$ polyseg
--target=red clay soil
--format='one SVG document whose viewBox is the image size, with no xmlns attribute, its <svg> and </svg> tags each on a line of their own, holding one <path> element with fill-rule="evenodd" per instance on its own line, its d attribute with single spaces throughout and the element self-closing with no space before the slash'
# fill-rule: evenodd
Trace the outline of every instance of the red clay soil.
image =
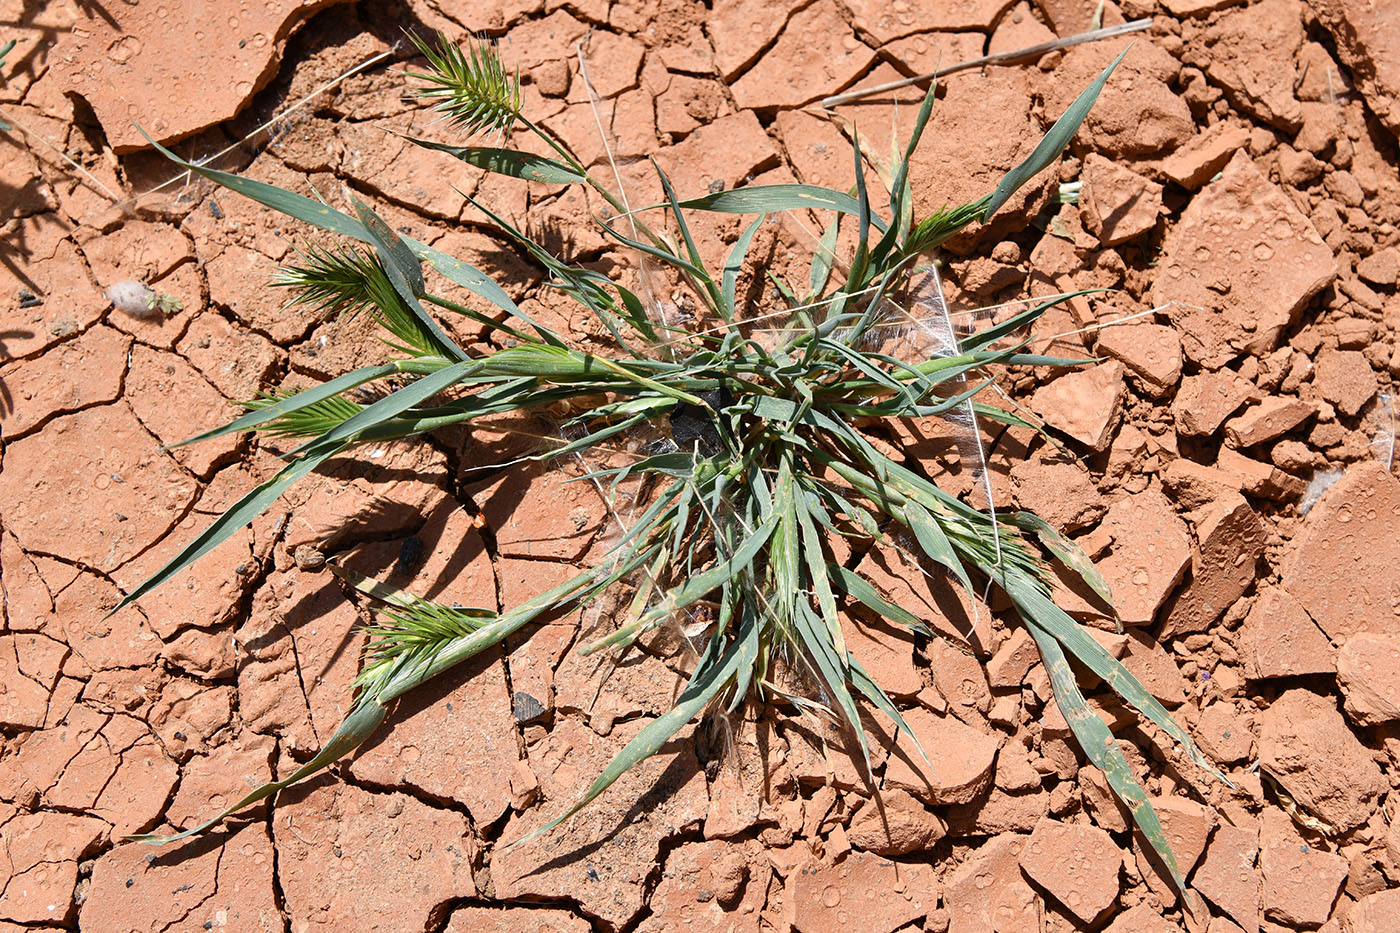
<svg viewBox="0 0 1400 933">
<path fill-rule="evenodd" d="M 132 126 L 246 175 L 335 199 L 347 184 L 403 228 L 492 272 L 532 313 L 577 332 L 578 319 L 463 201 L 461 188 L 575 255 L 620 262 L 585 221 L 597 202 L 474 173 L 382 131 L 448 133 L 402 93 L 403 27 L 494 35 L 524 79 L 528 113 L 603 159 L 575 54 L 580 42 L 619 156 L 656 155 L 684 195 L 755 180 L 848 185 L 850 125 L 877 155 L 912 121 L 916 90 L 845 105 L 834 122 L 808 108 L 823 95 L 1088 28 L 1091 0 L 547 0 L 378 4 L 0 1 L 0 43 L 15 37 L 0 96 L 12 129 L 0 136 L 0 584 L 0 931 L 744 931 L 1386 932 L 1400 928 L 1400 484 L 1393 475 L 1395 377 L 1400 376 L 1400 4 L 1375 0 L 1109 0 L 1102 22 L 1152 16 L 1059 169 L 1036 180 L 987 228 L 954 242 L 946 278 L 958 309 L 1096 285 L 1115 289 L 1046 316 L 1037 346 L 1101 361 L 1080 371 L 1010 373 L 1002 385 L 1057 433 L 1073 457 L 1019 429 L 987 434 L 996 502 L 1036 509 L 1083 543 L 1113 588 L 1126 633 L 1068 583 L 1059 597 L 1185 723 L 1234 784 L 1216 783 L 1107 695 L 1093 699 L 1127 751 L 1204 906 L 1191 917 L 1072 738 L 1027 634 L 996 620 L 965 642 L 967 605 L 884 546 L 850 561 L 940 634 L 925 640 L 852 613 L 847 643 L 901 703 L 934 768 L 870 720 L 883 816 L 834 729 L 784 713 L 689 729 L 566 826 L 524 847 L 498 848 L 552 817 L 676 691 L 687 660 L 664 638 L 614 667 L 568 650 L 611 616 L 608 604 L 551 623 L 399 706 L 389 730 L 331 774 L 200 839 L 162 850 L 120 842 L 123 834 L 188 825 L 314 753 L 347 709 L 367 615 L 322 567 L 328 555 L 418 593 L 477 607 L 519 603 L 600 552 L 610 529 L 601 501 L 557 466 L 495 475 L 464 470 L 528 448 L 516 425 L 497 424 L 335 463 L 172 584 L 108 620 L 105 611 L 276 463 L 271 447 L 241 437 L 167 451 L 260 391 L 303 386 L 385 355 L 365 320 L 325 322 L 287 308 L 267 276 L 305 230 L 227 192 L 174 175 Z M 984 194 L 1127 39 L 948 79 L 912 177 L 921 212 Z M 972 485 L 935 425 L 886 438 L 960 492 Z M 121 280 L 139 280 L 183 303 L 172 315 L 121 313 L 102 294 Z M 240 145 L 262 123 L 360 61 L 392 54 Z M 775 227 L 764 248 L 781 269 L 811 245 Z M 716 250 L 739 233 L 733 219 L 705 224 Z M 1083 181 L 1078 204 L 1056 204 L 1057 182 Z"/>
</svg>

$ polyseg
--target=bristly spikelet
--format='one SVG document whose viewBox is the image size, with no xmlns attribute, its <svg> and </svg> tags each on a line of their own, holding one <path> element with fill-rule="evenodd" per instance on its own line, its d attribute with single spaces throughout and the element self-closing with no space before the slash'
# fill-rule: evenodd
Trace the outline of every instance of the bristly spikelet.
<svg viewBox="0 0 1400 933">
<path fill-rule="evenodd" d="M 386 341 L 393 347 L 412 356 L 439 355 L 444 351 L 437 340 L 407 305 L 394 286 L 380 257 L 358 247 L 345 247 L 336 251 L 313 245 L 297 250 L 301 263 L 277 268 L 274 285 L 293 289 L 297 293 L 288 304 L 309 306 L 323 316 L 351 316 L 367 310 L 398 342 Z"/>
<path fill-rule="evenodd" d="M 366 630 L 370 640 L 366 648 L 365 665 L 355 683 L 371 693 L 384 685 L 386 673 L 401 664 L 411 665 L 430 661 L 443 642 L 468 636 L 486 625 L 495 614 L 487 610 L 447 606 L 428 600 L 405 596 L 398 604 L 382 611 L 380 620 Z"/>
<path fill-rule="evenodd" d="M 988 199 L 983 199 L 958 206 L 947 205 L 918 222 L 911 230 L 905 245 L 905 255 L 918 255 L 941 245 L 965 227 L 984 210 Z"/>
<path fill-rule="evenodd" d="M 297 292 L 288 304 L 308 306 L 322 316 L 353 315 L 373 305 L 370 282 L 376 274 L 383 274 L 376 260 L 354 247 L 331 250 L 313 244 L 296 250 L 299 263 L 277 268 L 273 281 L 274 286 L 288 288 Z"/>
<path fill-rule="evenodd" d="M 314 438 L 341 424 L 361 411 L 361 406 L 341 396 L 333 396 L 310 405 L 303 406 L 277 418 L 259 425 L 259 432 L 272 437 Z M 240 403 L 246 411 L 260 411 L 290 397 L 292 393 L 278 391 L 266 394 Z"/>
<path fill-rule="evenodd" d="M 429 86 L 415 89 L 416 97 L 429 101 L 453 124 L 471 134 L 510 130 L 519 116 L 522 103 L 519 76 L 509 74 L 498 57 L 493 43 L 486 40 L 468 40 L 464 49 L 438 33 L 435 45 L 410 33 L 410 38 L 430 65 L 427 73 L 410 72 L 407 76 L 427 82 Z"/>
</svg>

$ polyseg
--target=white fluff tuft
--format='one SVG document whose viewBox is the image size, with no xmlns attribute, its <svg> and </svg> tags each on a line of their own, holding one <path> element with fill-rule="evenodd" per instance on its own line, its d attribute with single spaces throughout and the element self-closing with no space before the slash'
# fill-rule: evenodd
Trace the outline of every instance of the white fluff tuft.
<svg viewBox="0 0 1400 933">
<path fill-rule="evenodd" d="M 1394 398 L 1391 392 L 1380 392 L 1376 397 L 1375 405 L 1366 418 L 1372 429 L 1371 449 L 1373 454 L 1390 472 L 1393 468 L 1395 458 L 1397 437 Z"/>
<path fill-rule="evenodd" d="M 1314 474 L 1298 504 L 1298 511 L 1300 515 L 1306 515 L 1322 495 L 1342 477 L 1343 471 L 1337 468 L 1331 468 Z"/>
<path fill-rule="evenodd" d="M 125 280 L 113 284 L 105 290 L 104 295 L 116 309 L 132 317 L 140 319 L 155 319 L 163 316 L 164 310 L 158 302 L 156 293 L 143 283 L 133 280 Z"/>
</svg>

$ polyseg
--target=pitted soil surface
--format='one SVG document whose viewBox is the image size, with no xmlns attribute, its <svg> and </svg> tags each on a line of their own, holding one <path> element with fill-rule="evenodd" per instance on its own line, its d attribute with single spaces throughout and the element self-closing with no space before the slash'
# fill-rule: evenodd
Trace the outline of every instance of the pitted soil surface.
<svg viewBox="0 0 1400 933">
<path fill-rule="evenodd" d="M 549 324 L 589 341 L 588 324 L 465 203 L 469 192 L 566 254 L 629 268 L 587 222 L 597 200 L 475 173 L 384 132 L 450 135 L 403 92 L 404 28 L 494 36 L 525 82 L 526 110 L 595 161 L 606 159 L 577 63 L 580 49 L 635 200 L 656 193 L 640 157 L 654 153 L 683 197 L 751 181 L 850 184 L 849 131 L 878 159 L 916 113 L 916 89 L 846 104 L 832 120 L 809 107 L 824 95 L 1087 29 L 1099 4 L 1085 0 L 403 0 L 397 3 L 0 2 L 0 41 L 17 38 L 1 83 L 0 295 L 0 930 L 126 931 L 989 931 L 1385 933 L 1400 925 L 1400 483 L 1392 473 L 1400 354 L 1400 16 L 1394 3 L 1342 0 L 1109 0 L 1102 23 L 1152 16 L 1058 170 L 1031 183 L 991 225 L 950 243 L 948 297 L 959 310 L 1079 288 L 1114 288 L 1055 310 L 1036 327 L 1037 351 L 1100 360 L 1078 371 L 1013 371 L 1001 387 L 1060 438 L 983 425 L 997 503 L 1035 509 L 1082 543 L 1115 591 L 1123 634 L 1096 598 L 1065 580 L 1056 595 L 1189 729 L 1234 785 L 1216 783 L 1100 688 L 1089 692 L 1151 795 L 1201 905 L 1190 915 L 1071 735 L 1029 639 L 882 546 L 842 557 L 939 634 L 926 640 L 854 612 L 844 621 L 851 649 L 904 707 L 933 767 L 869 718 L 878 801 L 850 758 L 851 737 L 789 710 L 691 727 L 568 825 L 525 846 L 500 848 L 557 813 L 678 689 L 689 660 L 664 636 L 617 662 L 570 651 L 612 620 L 612 602 L 548 622 L 400 705 L 388 730 L 329 774 L 190 843 L 158 850 L 121 842 L 123 834 L 186 827 L 312 755 L 347 710 L 369 613 L 323 568 L 326 558 L 442 601 L 497 609 L 551 588 L 609 544 L 609 513 L 571 466 L 484 470 L 529 450 L 545 425 L 504 420 L 331 463 L 182 577 L 111 619 L 106 610 L 278 463 L 279 442 L 232 437 L 190 449 L 166 446 L 222 421 L 257 392 L 300 388 L 388 354 L 366 320 L 323 321 L 289 308 L 267 278 L 309 231 L 236 196 L 172 173 L 134 124 L 188 156 L 338 203 L 347 185 L 402 229 L 479 265 Z M 911 180 L 920 212 L 981 195 L 1124 44 L 1124 38 L 947 79 Z M 942 425 L 881 436 L 950 489 L 978 496 Z M 759 249 L 784 276 L 803 276 L 811 239 L 776 222 L 762 229 Z M 104 288 L 137 279 L 181 302 L 175 314 L 124 314 L 108 305 Z M 738 220 L 698 221 L 709 254 L 729 249 Z M 1056 183 L 1083 182 L 1077 203 L 1059 203 Z M 383 53 L 371 67 L 326 91 L 341 72 Z M 445 320 L 467 344 L 481 335 Z"/>
</svg>

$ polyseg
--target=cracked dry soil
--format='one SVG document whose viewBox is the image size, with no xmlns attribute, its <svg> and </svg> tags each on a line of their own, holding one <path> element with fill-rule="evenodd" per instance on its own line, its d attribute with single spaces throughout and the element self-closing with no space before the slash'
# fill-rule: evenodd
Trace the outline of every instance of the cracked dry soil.
<svg viewBox="0 0 1400 933">
<path fill-rule="evenodd" d="M 940 637 L 918 638 L 854 611 L 844 619 L 851 649 L 899 701 L 935 765 L 931 772 L 871 720 L 881 818 L 837 731 L 773 708 L 745 721 L 693 725 L 563 829 L 509 852 L 495 846 L 540 824 L 670 700 L 687 665 L 677 642 L 659 637 L 615 667 L 569 651 L 611 608 L 551 620 L 399 706 L 393 726 L 326 776 L 185 845 L 159 849 L 120 843 L 123 834 L 186 825 L 310 756 L 346 711 L 366 614 L 322 568 L 326 555 L 419 593 L 462 605 L 509 606 L 554 585 L 607 541 L 607 511 L 567 464 L 493 473 L 476 468 L 518 454 L 541 425 L 500 421 L 339 462 L 311 478 L 186 575 L 110 620 L 102 613 L 275 464 L 275 445 L 238 438 L 166 450 L 262 390 L 301 387 L 386 356 L 366 320 L 324 321 L 286 309 L 267 277 L 306 230 L 228 193 L 175 176 L 134 129 L 133 118 L 182 152 L 298 191 L 353 189 L 396 225 L 491 272 L 531 312 L 587 341 L 586 327 L 465 203 L 458 188 L 590 262 L 628 265 L 585 221 L 599 206 L 579 195 L 483 176 L 382 131 L 442 132 L 402 91 L 403 27 L 490 34 L 526 82 L 527 108 L 594 162 L 604 159 L 574 54 L 580 42 L 623 162 L 654 153 L 683 194 L 753 181 L 848 185 L 850 125 L 880 154 L 913 117 L 917 91 L 866 98 L 825 119 L 809 106 L 824 95 L 1087 29 L 1096 5 L 1088 0 L 415 0 L 386 4 L 0 0 L 0 42 L 15 37 L 0 100 L 14 127 L 0 137 L 0 931 L 790 931 L 1384 932 L 1400 929 L 1400 485 L 1391 473 L 1400 323 L 1400 6 L 1363 0 L 1109 0 L 1102 22 L 1152 16 L 1061 165 L 948 255 L 950 301 L 963 309 L 1068 289 L 1115 288 L 1047 315 L 1036 335 L 1045 352 L 1100 360 L 1076 372 L 1009 372 L 1001 388 L 1050 424 L 1073 458 L 1024 431 L 985 429 L 997 502 L 1034 509 L 1081 542 L 1114 588 L 1125 632 L 1067 583 L 1058 596 L 1181 719 L 1235 785 L 1213 783 L 1113 701 L 1095 699 L 1149 790 L 1207 913 L 1189 917 L 1070 736 L 1027 635 L 996 620 L 967 639 L 963 602 L 883 545 L 848 558 L 889 597 L 919 613 Z M 919 212 L 981 195 L 1123 44 L 1122 40 L 949 78 L 913 172 Z M 972 484 L 936 423 L 876 438 L 956 490 Z M 183 303 L 178 314 L 132 317 L 109 308 L 102 289 L 134 278 Z M 794 276 L 810 244 L 800 226 L 772 223 L 759 236 L 767 263 Z M 709 220 L 711 242 L 733 241 L 738 220 Z M 1056 183 L 1082 181 L 1078 204 L 1057 204 Z M 390 53 L 328 92 L 322 86 L 351 66 Z M 314 92 L 314 100 L 248 139 L 263 123 Z M 466 345 L 481 336 L 446 320 Z"/>
</svg>

